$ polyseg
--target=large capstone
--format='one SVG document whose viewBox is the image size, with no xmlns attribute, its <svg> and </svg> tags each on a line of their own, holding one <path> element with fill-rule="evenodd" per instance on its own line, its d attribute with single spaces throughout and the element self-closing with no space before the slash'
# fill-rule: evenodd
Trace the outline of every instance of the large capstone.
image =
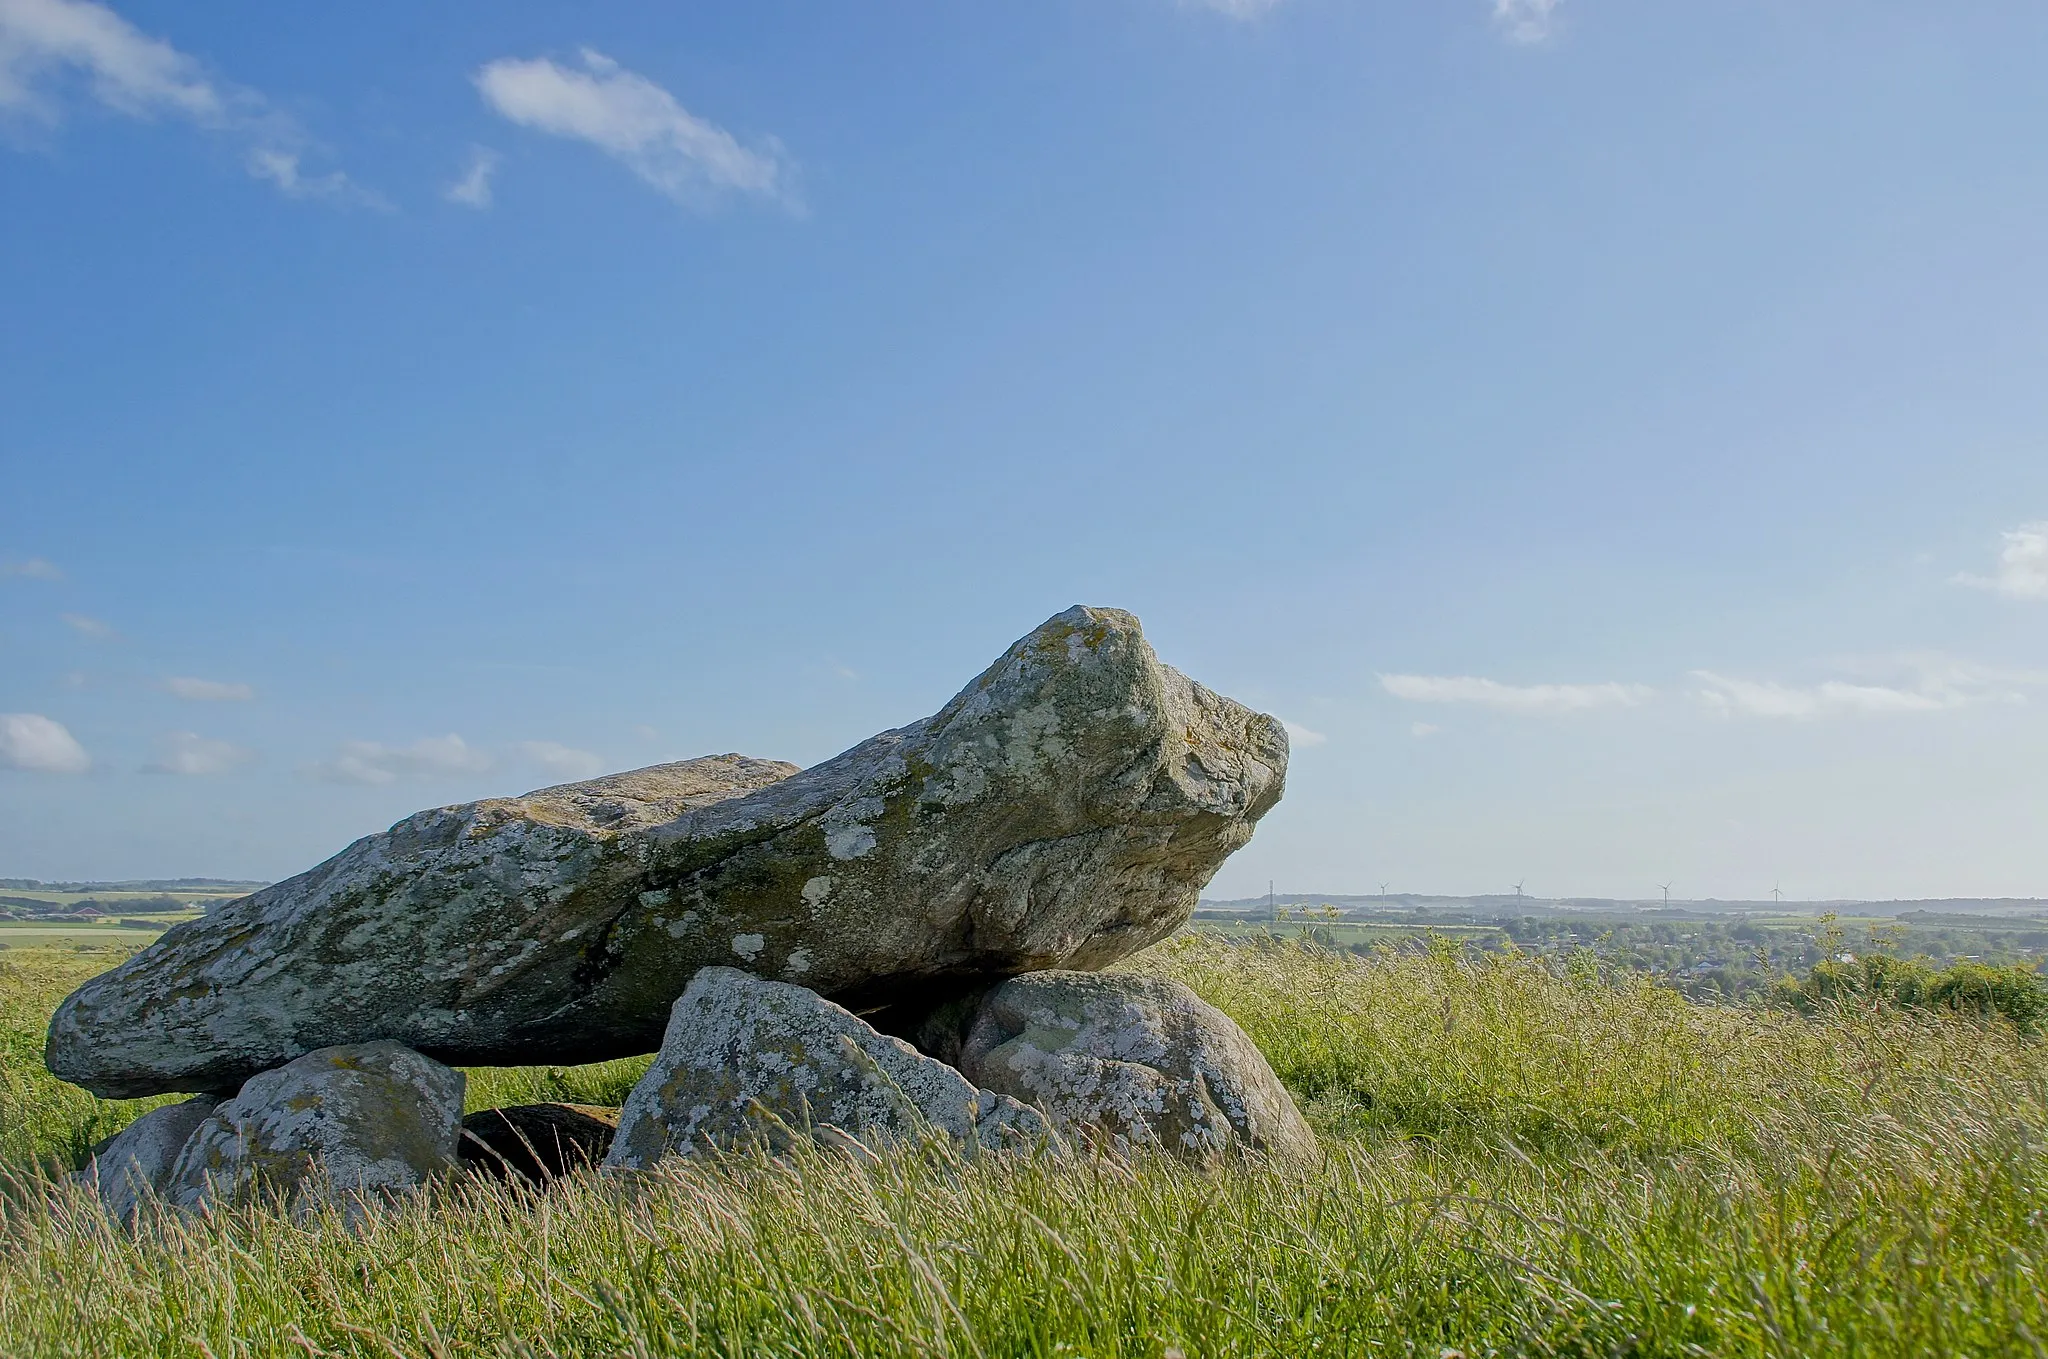
<svg viewBox="0 0 2048 1359">
<path fill-rule="evenodd" d="M 332 1196 L 342 1201 L 409 1190 L 456 1169 L 465 1076 L 391 1041 L 320 1049 L 249 1080 L 236 1097 L 219 1105 L 191 1134 L 169 1176 L 165 1193 L 179 1207 L 236 1202 L 256 1198 L 295 1201 Z"/>
<path fill-rule="evenodd" d="M 932 717 L 875 737 L 812 769 L 728 755 L 417 814 L 309 871 L 183 926 L 73 994 L 53 1017 L 46 1054 L 51 1071 L 105 1096 L 221 1090 L 315 1048 L 389 1037 L 450 1064 L 580 1063 L 654 1050 L 675 999 L 699 968 L 722 964 L 801 984 L 861 1011 L 926 1011 L 944 997 L 1036 968 L 1097 969 L 1170 933 L 1187 920 L 1201 888 L 1281 796 L 1288 749 L 1281 723 L 1214 694 L 1158 661 L 1129 613 L 1076 606 L 1031 632 Z"/>
<path fill-rule="evenodd" d="M 882 1034 L 850 1012 L 801 986 L 759 979 L 737 969 L 714 967 L 701 970 L 676 1002 L 663 1045 L 651 1068 L 626 1099 L 607 1162 L 614 1167 L 645 1168 L 666 1156 L 755 1147 L 781 1152 L 800 1139 L 871 1149 L 933 1135 L 948 1137 L 968 1149 L 1029 1149 L 1045 1141 L 1044 1116 L 1008 1097 L 977 1089 L 955 1069 L 918 1052 L 908 1042 Z"/>
<path fill-rule="evenodd" d="M 1054 971 L 1016 977 L 996 987 L 976 1007 L 958 1048 L 958 1066 L 970 1081 L 1043 1109 L 1061 1136 L 1121 1153 L 1150 1148 L 1205 1163 L 1246 1151 L 1292 1160 L 1316 1155 L 1316 1138 L 1264 1056 L 1235 1022 L 1179 982 L 1145 976 Z"/>
</svg>

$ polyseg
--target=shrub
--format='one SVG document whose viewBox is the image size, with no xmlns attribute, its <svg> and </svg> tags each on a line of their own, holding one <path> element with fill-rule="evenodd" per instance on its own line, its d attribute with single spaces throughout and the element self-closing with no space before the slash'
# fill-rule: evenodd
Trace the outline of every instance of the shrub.
<svg viewBox="0 0 2048 1359">
<path fill-rule="evenodd" d="M 1903 959 L 1890 952 L 1886 940 L 1874 933 L 1873 947 L 1859 955 L 1842 952 L 1842 933 L 1827 916 L 1817 943 L 1824 958 L 1800 978 L 1784 978 L 1775 992 L 1779 1002 L 1811 1016 L 1829 1005 L 1938 1009 L 1986 1020 L 2003 1020 L 2024 1036 L 2037 1036 L 2048 1017 L 2048 983 L 2035 968 L 2019 965 L 1996 967 L 1966 961 L 1938 970 L 1920 959 Z"/>
</svg>

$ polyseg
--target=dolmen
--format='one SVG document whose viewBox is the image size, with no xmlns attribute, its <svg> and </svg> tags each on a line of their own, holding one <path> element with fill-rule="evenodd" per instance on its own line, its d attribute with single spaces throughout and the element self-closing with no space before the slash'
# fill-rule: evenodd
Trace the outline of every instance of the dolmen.
<svg viewBox="0 0 2048 1359">
<path fill-rule="evenodd" d="M 1281 797 L 1289 751 L 1283 726 L 1161 665 L 1130 613 L 1077 605 L 1024 636 L 932 717 L 880 734 L 811 769 L 728 753 L 415 814 L 305 872 L 185 924 L 72 994 L 52 1017 L 45 1060 L 55 1075 L 111 1099 L 186 1092 L 101 1149 L 88 1173 L 120 1216 L 148 1193 L 191 1207 L 254 1193 L 395 1193 L 467 1164 L 541 1167 L 599 1160 L 624 1169 L 751 1142 L 776 1148 L 799 1136 L 864 1149 L 936 1132 L 972 1149 L 1084 1144 L 1121 1152 L 1148 1146 L 1206 1161 L 1230 1152 L 1292 1156 L 1313 1152 L 1314 1138 L 1262 1057 L 1231 1021 L 1176 984 L 1101 970 L 1181 928 L 1205 884 Z M 461 1066 L 583 1063 L 657 1052 L 611 1131 L 601 1111 L 509 1110 L 464 1131 Z"/>
</svg>

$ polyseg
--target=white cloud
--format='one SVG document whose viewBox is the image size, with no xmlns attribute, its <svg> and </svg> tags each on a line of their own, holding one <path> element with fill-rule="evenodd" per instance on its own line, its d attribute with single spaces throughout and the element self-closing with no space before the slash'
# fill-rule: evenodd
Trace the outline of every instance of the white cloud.
<svg viewBox="0 0 2048 1359">
<path fill-rule="evenodd" d="M 246 168 L 255 177 L 270 181 L 289 196 L 384 207 L 382 198 L 359 187 L 339 172 L 309 177 L 300 171 L 298 147 L 305 141 L 292 120 L 255 92 L 211 80 L 197 60 L 163 40 L 146 35 L 106 6 L 86 0 L 0 0 L 0 113 L 12 112 L 53 126 L 61 120 L 56 92 L 67 75 L 82 78 L 91 97 L 107 108 L 135 118 L 173 117 L 247 144 Z"/>
<path fill-rule="evenodd" d="M 1983 703 L 2025 701 L 2018 688 L 2048 682 L 2048 676 L 1974 666 L 1937 657 L 1907 657 L 1900 663 L 1914 675 L 1909 682 L 1892 684 L 1833 680 L 1804 686 L 1731 677 L 1704 670 L 1692 672 L 1700 687 L 1693 691 L 1694 699 L 1713 711 L 1729 715 L 1800 720 L 1945 711 Z"/>
<path fill-rule="evenodd" d="M 51 581 L 63 580 L 63 572 L 51 562 L 41 558 L 30 558 L 25 560 L 0 563 L 0 577 L 15 577 Z"/>
<path fill-rule="evenodd" d="M 1398 698 L 1418 702 L 1469 704 L 1517 713 L 1556 713 L 1617 706 L 1636 706 L 1654 697 L 1654 689 L 1639 685 L 1615 683 L 1514 686 L 1479 677 L 1457 676 L 1381 675 L 1380 682 L 1385 691 Z"/>
<path fill-rule="evenodd" d="M 1256 19 L 1277 6 L 1281 0 L 1181 0 L 1184 5 L 1205 9 L 1242 21 Z"/>
<path fill-rule="evenodd" d="M 443 197 L 448 201 L 480 210 L 489 208 L 493 203 L 492 178 L 502 159 L 497 152 L 481 147 L 474 147 L 468 167 L 462 176 L 446 187 Z"/>
<path fill-rule="evenodd" d="M 567 781 L 581 781 L 596 777 L 605 767 L 601 757 L 591 752 L 548 741 L 526 741 L 519 744 L 518 750 L 529 762 L 540 765 L 550 773 Z"/>
<path fill-rule="evenodd" d="M 392 204 L 381 195 L 358 184 L 338 170 L 318 175 L 307 175 L 302 171 L 300 152 L 272 147 L 260 147 L 250 150 L 245 165 L 254 177 L 269 181 L 289 198 L 323 200 L 346 206 L 354 206 L 387 212 L 394 210 Z"/>
<path fill-rule="evenodd" d="M 68 70 L 85 76 L 95 99 L 129 116 L 147 117 L 162 113 L 184 117 L 207 127 L 221 124 L 228 116 L 227 100 L 202 73 L 197 62 L 165 42 L 144 35 L 107 7 L 82 0 L 0 0 L 0 105 L 55 123 L 58 112 L 38 82 L 44 77 Z"/>
<path fill-rule="evenodd" d="M 758 150 L 744 146 L 727 131 L 686 111 L 667 90 L 590 48 L 581 50 L 581 70 L 546 59 L 498 59 L 480 68 L 473 78 L 487 105 L 509 121 L 550 134 L 587 142 L 620 162 L 645 182 L 685 206 L 702 207 L 727 190 L 795 205 L 792 170 L 778 144 L 771 140 Z"/>
<path fill-rule="evenodd" d="M 1561 0 L 1493 0 L 1492 18 L 1497 30 L 1511 42 L 1527 45 L 1539 44 L 1548 40 L 1554 32 Z"/>
<path fill-rule="evenodd" d="M 1411 727 L 1411 735 L 1417 739 L 1424 739 L 1438 733 L 1441 729 L 1438 725 L 1425 722 L 1414 722 Z"/>
<path fill-rule="evenodd" d="M 0 714 L 0 768 L 60 774 L 82 774 L 91 767 L 91 758 L 63 725 L 43 715 L 30 713 Z"/>
<path fill-rule="evenodd" d="M 1963 572 L 1952 578 L 1955 583 L 1998 593 L 2014 599 L 2048 600 L 2048 519 L 2024 524 L 2002 535 L 2004 541 L 1996 574 L 1987 578 Z"/>
<path fill-rule="evenodd" d="M 164 689 L 178 698 L 195 701 L 248 701 L 255 699 L 255 690 L 248 683 L 216 681 L 191 677 L 166 677 L 163 683 Z"/>
<path fill-rule="evenodd" d="M 175 731 L 161 735 L 155 742 L 155 758 L 142 767 L 144 772 L 183 776 L 211 776 L 225 774 L 254 760 L 255 752 L 225 741 L 205 738 L 191 731 Z"/>
<path fill-rule="evenodd" d="M 1298 723 L 1282 718 L 1281 721 L 1289 736 L 1291 745 L 1300 748 L 1320 746 L 1326 744 L 1328 738 L 1323 734 L 1312 730 Z"/>
<path fill-rule="evenodd" d="M 69 613 L 61 614 L 62 621 L 76 631 L 86 636 L 102 640 L 111 639 L 117 635 L 114 629 L 103 621 L 84 615 Z"/>
<path fill-rule="evenodd" d="M 1703 687 L 1694 693 L 1697 700 L 1714 710 L 1747 716 L 1804 719 L 1824 716 L 1934 711 L 1963 704 L 1968 701 L 1953 695 L 1944 697 L 1888 687 L 1832 681 L 1805 687 L 1727 677 L 1706 671 L 1693 672 Z"/>
<path fill-rule="evenodd" d="M 466 744 L 459 735 L 424 738 L 407 747 L 393 747 L 374 742 L 352 741 L 343 743 L 333 760 L 312 766 L 310 772 L 327 781 L 373 785 L 389 784 L 402 777 L 427 777 L 482 772 L 491 768 L 490 757 Z"/>
</svg>

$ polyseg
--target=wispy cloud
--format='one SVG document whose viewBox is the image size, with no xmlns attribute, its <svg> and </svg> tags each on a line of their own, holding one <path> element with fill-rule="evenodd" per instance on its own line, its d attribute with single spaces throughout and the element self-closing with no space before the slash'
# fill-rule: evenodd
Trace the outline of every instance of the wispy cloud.
<svg viewBox="0 0 2048 1359">
<path fill-rule="evenodd" d="M 1180 0 L 1184 7 L 1204 9 L 1242 21 L 1249 21 L 1257 18 L 1277 7 L 1281 0 Z"/>
<path fill-rule="evenodd" d="M 228 99 L 203 74 L 197 62 L 165 42 L 144 35 L 105 6 L 80 0 L 0 0 L 0 106 L 54 123 L 60 115 L 48 87 L 49 78 L 67 70 L 85 76 L 94 99 L 128 116 L 145 117 L 167 114 L 183 117 L 205 126 L 218 126 L 229 117 Z"/>
<path fill-rule="evenodd" d="M 166 677 L 162 682 L 164 690 L 179 698 L 194 701 L 250 701 L 256 697 L 253 686 L 239 682 L 224 682 L 192 677 L 174 677 Z"/>
<path fill-rule="evenodd" d="M 1510 685 L 1483 678 L 1467 676 L 1431 676 L 1396 674 L 1379 676 L 1383 689 L 1393 696 L 1415 702 L 1474 705 L 1507 712 L 1528 713 L 1561 713 L 1608 707 L 1638 706 L 1654 696 L 1654 690 L 1646 686 L 1623 683 Z"/>
<path fill-rule="evenodd" d="M 2015 599 L 2048 600 L 2048 519 L 2023 524 L 2003 534 L 2003 543 L 1995 573 L 1989 577 L 1962 572 L 1951 579 L 1956 583 L 1993 592 Z"/>
<path fill-rule="evenodd" d="M 1745 679 L 1703 670 L 1691 672 L 1697 684 L 1691 697 L 1712 711 L 1732 716 L 1801 720 L 1934 713 L 1986 703 L 2024 701 L 2023 689 L 2048 683 L 2048 675 L 1983 667 L 1942 657 L 1921 655 L 1898 658 L 1888 669 L 1906 672 L 1906 678 L 1885 682 L 1833 679 L 1807 685 Z"/>
<path fill-rule="evenodd" d="M 85 636 L 101 640 L 107 640 L 116 637 L 117 633 L 109 624 L 89 616 L 73 613 L 65 613 L 61 615 L 62 621 L 74 630 Z"/>
<path fill-rule="evenodd" d="M 31 713 L 0 713 L 0 768 L 56 774 L 83 774 L 91 768 L 91 758 L 64 725 L 43 715 Z"/>
<path fill-rule="evenodd" d="M 1695 671 L 1694 676 L 1701 684 L 1694 697 L 1710 709 L 1744 716 L 1807 719 L 1827 716 L 1934 711 L 1960 706 L 1969 701 L 1956 694 L 1939 695 L 1881 686 L 1832 681 L 1804 687 L 1724 676 L 1709 671 Z"/>
<path fill-rule="evenodd" d="M 505 58 L 488 63 L 476 72 L 473 80 L 489 107 L 512 122 L 549 134 L 588 143 L 621 163 L 640 179 L 677 202 L 695 208 L 707 207 L 725 193 L 741 193 L 797 207 L 792 168 L 779 144 L 769 138 L 749 148 L 724 129 L 687 111 L 666 89 L 588 47 L 580 52 L 581 68 L 548 60 Z"/>
<path fill-rule="evenodd" d="M 443 196 L 448 201 L 480 210 L 489 208 L 493 202 L 492 177 L 503 159 L 498 153 L 483 147 L 473 147 L 467 168 L 461 176 L 446 187 Z"/>
<path fill-rule="evenodd" d="M 58 581 L 64 578 L 63 573 L 56 565 L 43 558 L 30 558 L 23 560 L 0 563 L 0 578 L 8 577 L 49 581 Z"/>
<path fill-rule="evenodd" d="M 549 741 L 524 741 L 518 745 L 519 753 L 529 762 L 538 765 L 553 775 L 567 781 L 580 781 L 593 778 L 604 771 L 604 761 L 598 754 Z"/>
<path fill-rule="evenodd" d="M 387 212 L 394 210 L 392 204 L 381 195 L 363 187 L 338 170 L 310 175 L 302 172 L 300 152 L 259 146 L 248 153 L 246 164 L 251 175 L 272 183 L 289 198 L 323 200 L 346 206 L 356 206 Z"/>
<path fill-rule="evenodd" d="M 1327 739 L 1325 735 L 1293 721 L 1283 718 L 1281 722 L 1288 734 L 1292 747 L 1314 747 L 1326 744 Z"/>
<path fill-rule="evenodd" d="M 1492 15 L 1494 26 L 1510 42 L 1526 45 L 1545 43 L 1554 33 L 1561 0 L 1493 0 Z"/>
<path fill-rule="evenodd" d="M 1417 739 L 1425 739 L 1440 732 L 1441 728 L 1437 725 L 1425 722 L 1416 722 L 1411 725 L 1411 735 Z"/>
<path fill-rule="evenodd" d="M 309 772 L 325 781 L 371 785 L 385 785 L 404 777 L 429 777 L 481 772 L 491 769 L 491 761 L 487 754 L 468 745 L 458 734 L 422 739 L 409 746 L 395 747 L 369 741 L 345 741 L 332 760 L 311 766 Z"/>
<path fill-rule="evenodd" d="M 378 206 L 384 201 L 337 172 L 311 177 L 300 172 L 299 158 L 305 139 L 293 120 L 255 91 L 218 82 L 196 59 L 162 39 L 146 35 L 108 7 L 88 0 L 0 0 L 0 112 L 54 126 L 61 122 L 61 93 L 68 77 L 81 80 L 88 96 L 104 107 L 133 118 L 171 117 L 246 145 L 246 169 L 290 196 Z"/>
<path fill-rule="evenodd" d="M 154 744 L 154 758 L 142 766 L 143 772 L 179 776 L 214 776 L 226 774 L 255 760 L 255 752 L 222 740 L 210 739 L 189 731 L 173 731 L 158 737 Z"/>
</svg>

